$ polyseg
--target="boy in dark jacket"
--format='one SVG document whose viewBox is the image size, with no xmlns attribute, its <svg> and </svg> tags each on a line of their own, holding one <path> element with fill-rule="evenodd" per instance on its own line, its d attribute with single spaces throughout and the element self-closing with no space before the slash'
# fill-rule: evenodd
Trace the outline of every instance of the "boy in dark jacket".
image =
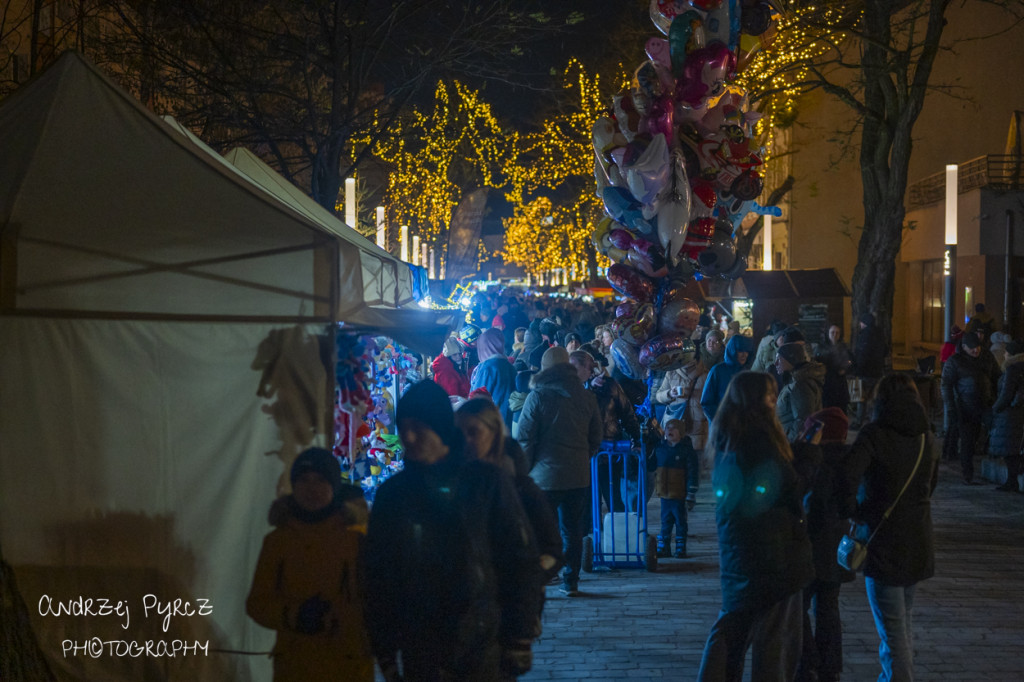
<svg viewBox="0 0 1024 682">
<path fill-rule="evenodd" d="M 657 465 L 655 491 L 661 501 L 661 531 L 658 537 L 657 551 L 659 557 L 669 557 L 670 547 L 673 528 L 677 528 L 674 558 L 685 558 L 688 528 L 687 511 L 693 509 L 699 485 L 699 464 L 697 456 L 682 420 L 674 419 L 666 423 L 665 441 L 656 448 Z"/>
</svg>

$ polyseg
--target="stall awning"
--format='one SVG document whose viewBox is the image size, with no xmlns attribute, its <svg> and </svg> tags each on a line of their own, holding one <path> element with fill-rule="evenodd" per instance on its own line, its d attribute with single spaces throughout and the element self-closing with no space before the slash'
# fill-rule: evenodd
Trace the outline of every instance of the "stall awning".
<svg viewBox="0 0 1024 682">
<path fill-rule="evenodd" d="M 418 353 L 426 355 L 435 355 L 439 353 L 447 336 L 464 323 L 465 314 L 461 309 L 445 310 L 418 309 L 414 308 L 392 309 L 371 307 L 361 309 L 348 318 L 342 325 L 342 329 L 350 329 L 357 331 L 379 332 Z"/>
<path fill-rule="evenodd" d="M 748 271 L 735 280 L 728 280 L 709 278 L 688 283 L 686 291 L 691 298 L 698 294 L 706 300 L 738 299 L 743 298 L 755 299 L 830 298 L 850 297 L 850 291 L 834 268 L 800 270 Z"/>
</svg>

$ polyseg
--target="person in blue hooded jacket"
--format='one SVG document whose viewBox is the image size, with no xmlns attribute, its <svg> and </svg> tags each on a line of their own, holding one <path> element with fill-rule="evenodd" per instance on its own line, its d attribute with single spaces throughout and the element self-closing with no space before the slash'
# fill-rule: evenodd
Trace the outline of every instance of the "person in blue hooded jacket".
<svg viewBox="0 0 1024 682">
<path fill-rule="evenodd" d="M 474 370 L 471 379 L 471 391 L 481 388 L 486 388 L 501 413 L 507 428 L 512 429 L 512 412 L 509 405 L 510 394 L 516 389 L 516 378 L 517 372 L 504 353 L 504 338 L 500 330 L 492 327 L 481 334 L 476 343 L 477 350 L 480 362 Z"/>
<path fill-rule="evenodd" d="M 728 342 L 724 355 L 724 361 L 715 365 L 708 373 L 700 400 L 700 404 L 709 424 L 713 421 L 718 407 L 725 395 L 727 387 L 734 376 L 745 368 L 752 346 L 751 340 L 747 337 L 742 335 L 735 335 Z"/>
</svg>

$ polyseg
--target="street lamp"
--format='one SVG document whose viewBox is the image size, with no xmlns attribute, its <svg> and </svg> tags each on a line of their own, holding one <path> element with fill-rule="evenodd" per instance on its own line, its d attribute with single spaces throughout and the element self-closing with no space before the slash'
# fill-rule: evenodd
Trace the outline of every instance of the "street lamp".
<svg viewBox="0 0 1024 682">
<path fill-rule="evenodd" d="M 419 235 L 414 235 L 412 239 L 412 258 L 411 263 L 414 265 L 419 265 L 420 243 L 420 239 Z"/>
<path fill-rule="evenodd" d="M 376 209 L 376 243 L 378 247 L 386 250 L 387 246 L 387 233 L 385 221 L 385 208 L 379 205 Z"/>
<path fill-rule="evenodd" d="M 357 212 L 356 201 L 356 180 L 353 178 L 346 178 L 344 182 L 345 188 L 345 221 L 351 228 L 355 229 Z"/>
<path fill-rule="evenodd" d="M 763 241 L 762 271 L 771 271 L 773 268 L 773 217 L 770 213 L 763 216 L 763 227 L 762 231 Z"/>
<path fill-rule="evenodd" d="M 409 262 L 408 228 L 407 224 L 400 226 L 400 257 L 403 262 Z"/>
<path fill-rule="evenodd" d="M 957 228 L 958 178 L 958 165 L 950 164 L 945 167 L 946 188 L 945 195 L 945 247 L 943 268 L 944 282 L 944 314 L 945 336 L 946 341 L 952 341 L 952 329 L 956 303 L 955 292 Z"/>
</svg>

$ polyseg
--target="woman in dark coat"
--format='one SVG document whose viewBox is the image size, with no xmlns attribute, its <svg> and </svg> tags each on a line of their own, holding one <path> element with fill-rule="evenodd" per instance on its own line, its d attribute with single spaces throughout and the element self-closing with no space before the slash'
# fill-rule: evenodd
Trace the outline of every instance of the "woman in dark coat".
<svg viewBox="0 0 1024 682">
<path fill-rule="evenodd" d="M 869 545 L 864 571 L 866 591 L 881 641 L 879 652 L 883 671 L 881 680 L 913 680 L 912 617 L 913 599 L 917 584 L 934 575 L 934 548 L 930 498 L 937 482 L 937 454 L 934 450 L 927 417 L 913 380 L 905 374 L 892 374 L 883 378 L 876 387 L 871 420 L 860 432 L 840 472 L 841 514 L 856 519 L 858 539 L 865 541 L 875 533 Z M 891 506 L 892 510 L 887 519 L 882 519 Z"/>
<path fill-rule="evenodd" d="M 716 519 L 719 543 L 723 607 L 706 641 L 698 679 L 702 682 L 741 681 L 746 651 L 752 647 L 753 680 L 792 680 L 801 654 L 803 589 L 815 575 L 802 505 L 804 485 L 794 467 L 794 454 L 775 415 L 776 385 L 768 374 L 743 371 L 734 376 L 717 410 L 706 447 L 713 450 L 715 461 L 712 483 L 717 500 Z"/>
<path fill-rule="evenodd" d="M 997 399 L 993 407 L 993 419 L 988 447 L 988 452 L 992 457 L 1004 457 L 1007 469 L 1007 481 L 995 489 L 1002 491 L 1019 492 L 1019 483 L 1018 478 L 1024 467 L 1024 459 L 1021 455 L 1021 449 L 1024 444 L 1024 342 L 1012 341 L 1006 345 L 1006 354 L 1004 362 L 1004 372 L 998 383 Z"/>
</svg>

